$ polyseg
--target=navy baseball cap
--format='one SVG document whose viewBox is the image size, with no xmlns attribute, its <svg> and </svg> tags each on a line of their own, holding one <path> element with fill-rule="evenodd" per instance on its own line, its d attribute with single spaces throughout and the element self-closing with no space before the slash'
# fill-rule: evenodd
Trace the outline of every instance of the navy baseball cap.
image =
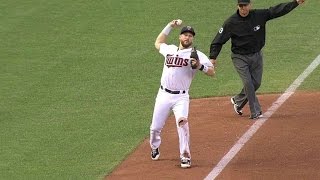
<svg viewBox="0 0 320 180">
<path fill-rule="evenodd" d="M 238 4 L 250 4 L 250 0 L 238 0 Z"/>
<path fill-rule="evenodd" d="M 186 26 L 182 28 L 180 34 L 182 34 L 186 32 L 188 32 L 192 34 L 194 35 L 192 36 L 195 36 L 195 32 L 193 28 L 190 26 Z"/>
</svg>

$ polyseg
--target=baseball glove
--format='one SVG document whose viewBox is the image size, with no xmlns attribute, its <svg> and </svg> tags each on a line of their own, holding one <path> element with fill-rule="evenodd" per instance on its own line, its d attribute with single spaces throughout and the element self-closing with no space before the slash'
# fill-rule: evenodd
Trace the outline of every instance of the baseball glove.
<svg viewBox="0 0 320 180">
<path fill-rule="evenodd" d="M 190 60 L 192 69 L 197 69 L 197 68 L 199 65 L 200 64 L 198 55 L 196 49 L 196 47 L 193 47 L 191 51 L 191 53 L 190 57 L 191 61 Z"/>
</svg>

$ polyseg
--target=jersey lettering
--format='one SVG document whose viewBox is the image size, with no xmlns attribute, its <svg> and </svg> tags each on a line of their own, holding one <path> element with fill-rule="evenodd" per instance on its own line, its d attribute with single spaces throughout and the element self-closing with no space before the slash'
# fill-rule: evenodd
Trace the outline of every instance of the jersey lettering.
<svg viewBox="0 0 320 180">
<path fill-rule="evenodd" d="M 179 67 L 188 66 L 189 59 L 184 59 L 179 57 L 178 55 L 174 57 L 174 55 L 172 54 L 167 54 L 165 62 L 165 65 L 168 67 Z"/>
</svg>

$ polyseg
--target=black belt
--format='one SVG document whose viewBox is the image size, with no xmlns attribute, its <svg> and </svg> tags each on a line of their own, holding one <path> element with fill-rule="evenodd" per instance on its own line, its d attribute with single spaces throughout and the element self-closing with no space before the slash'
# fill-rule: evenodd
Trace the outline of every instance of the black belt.
<svg viewBox="0 0 320 180">
<path fill-rule="evenodd" d="M 160 88 L 165 91 L 171 94 L 184 94 L 187 92 L 185 90 L 181 91 L 176 91 L 170 90 L 166 88 L 164 88 L 161 84 Z"/>
</svg>

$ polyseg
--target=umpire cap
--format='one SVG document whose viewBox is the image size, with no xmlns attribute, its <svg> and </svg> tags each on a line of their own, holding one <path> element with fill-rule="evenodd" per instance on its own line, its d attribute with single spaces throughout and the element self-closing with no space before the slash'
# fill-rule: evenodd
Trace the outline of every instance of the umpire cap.
<svg viewBox="0 0 320 180">
<path fill-rule="evenodd" d="M 190 26 L 186 26 L 182 28 L 180 34 L 182 34 L 186 32 L 188 32 L 192 34 L 194 35 L 192 36 L 195 36 L 195 32 L 193 28 Z"/>
<path fill-rule="evenodd" d="M 238 4 L 250 4 L 250 0 L 238 0 Z"/>
</svg>

